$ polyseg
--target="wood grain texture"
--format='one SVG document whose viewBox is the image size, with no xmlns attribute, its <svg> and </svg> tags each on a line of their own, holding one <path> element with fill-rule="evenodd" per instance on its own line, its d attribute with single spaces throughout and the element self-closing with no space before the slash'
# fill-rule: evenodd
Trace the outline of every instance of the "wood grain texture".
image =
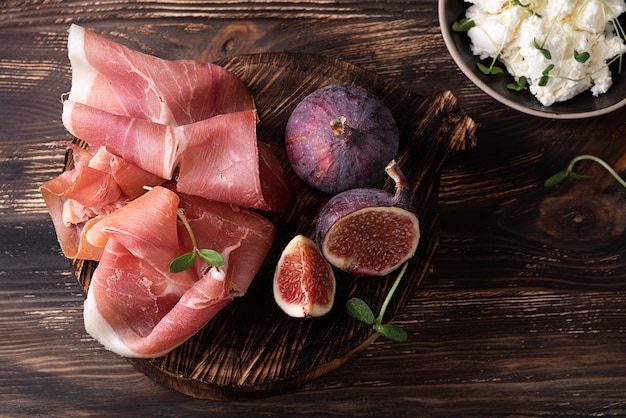
<svg viewBox="0 0 626 418">
<path fill-rule="evenodd" d="M 625 238 L 622 233 L 624 191 L 594 164 L 581 164 L 580 171 L 594 174 L 593 182 L 569 182 L 549 190 L 541 185 L 546 178 L 562 168 L 578 153 L 594 153 L 624 170 L 626 108 L 603 117 L 578 121 L 552 121 L 525 116 L 504 107 L 480 92 L 455 68 L 439 34 L 435 0 L 347 2 L 180 2 L 11 0 L 0 3 L 0 342 L 0 416 L 214 416 L 218 417 L 323 416 L 564 416 L 626 416 Z M 395 320 L 409 332 L 409 341 L 401 344 L 378 340 L 341 367 L 288 393 L 246 401 L 218 402 L 194 399 L 155 383 L 124 360 L 106 351 L 85 334 L 82 322 L 82 294 L 58 248 L 50 220 L 37 190 L 42 181 L 63 167 L 64 150 L 48 146 L 51 141 L 70 139 L 60 122 L 60 94 L 69 90 L 70 74 L 65 48 L 66 31 L 71 21 L 82 24 L 140 50 L 168 58 L 195 58 L 211 61 L 242 54 L 273 52 L 301 52 L 345 59 L 417 94 L 428 96 L 451 90 L 465 111 L 478 123 L 478 146 L 449 159 L 443 169 L 439 191 L 440 246 L 432 261 L 433 269 Z"/>
</svg>

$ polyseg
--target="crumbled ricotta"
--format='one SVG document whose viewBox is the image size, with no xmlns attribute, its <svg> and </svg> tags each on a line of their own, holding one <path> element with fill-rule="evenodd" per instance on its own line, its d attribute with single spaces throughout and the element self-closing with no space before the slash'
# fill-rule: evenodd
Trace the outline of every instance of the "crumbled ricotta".
<svg viewBox="0 0 626 418">
<path fill-rule="evenodd" d="M 626 44 L 612 23 L 626 10 L 626 0 L 511 0 L 466 0 L 470 5 L 466 12 L 466 17 L 474 20 L 474 26 L 468 31 L 473 53 L 481 59 L 498 58 L 517 81 L 523 75 L 530 85 L 529 89 L 545 107 L 557 102 L 565 101 L 587 90 L 595 96 L 606 92 L 612 86 L 612 76 L 607 65 L 614 59 L 619 59 L 626 51 Z M 589 57 L 584 63 L 575 60 L 575 50 L 579 53 L 589 52 Z M 540 81 L 546 74 L 546 69 L 551 65 L 555 66 L 547 72 L 548 78 L 544 86 L 540 86 Z M 549 52 L 551 57 L 547 58 L 537 46 Z"/>
</svg>

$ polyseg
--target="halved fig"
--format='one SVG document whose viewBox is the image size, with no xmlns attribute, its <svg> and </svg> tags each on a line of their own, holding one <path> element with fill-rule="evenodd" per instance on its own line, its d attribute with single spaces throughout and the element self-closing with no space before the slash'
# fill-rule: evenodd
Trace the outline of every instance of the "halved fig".
<svg viewBox="0 0 626 418">
<path fill-rule="evenodd" d="M 304 235 L 296 235 L 288 244 L 283 251 L 277 265 L 273 280 L 273 292 L 277 305 L 286 313 L 295 318 L 318 317 L 329 312 L 333 305 L 335 296 L 336 282 L 332 267 L 324 258 L 315 242 Z"/>
<path fill-rule="evenodd" d="M 409 202 L 409 188 L 404 174 L 393 160 L 385 169 L 387 173 L 396 183 L 395 194 L 391 194 L 379 189 L 369 188 L 352 189 L 341 193 L 330 199 L 320 212 L 316 228 L 316 241 L 323 255 L 329 263 L 338 268 L 360 276 L 383 276 L 395 270 L 414 255 L 420 239 L 419 220 Z"/>
</svg>

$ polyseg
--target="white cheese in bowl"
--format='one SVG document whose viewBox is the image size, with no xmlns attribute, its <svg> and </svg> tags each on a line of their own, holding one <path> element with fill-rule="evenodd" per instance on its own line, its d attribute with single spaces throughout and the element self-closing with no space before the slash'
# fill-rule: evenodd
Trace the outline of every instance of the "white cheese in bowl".
<svg viewBox="0 0 626 418">
<path fill-rule="evenodd" d="M 556 102 L 565 101 L 587 90 L 595 96 L 606 92 L 612 86 L 612 76 L 608 66 L 613 60 L 618 59 L 626 52 L 622 28 L 614 24 L 618 16 L 626 10 L 626 0 L 465 0 L 471 3 L 466 12 L 466 17 L 474 20 L 474 26 L 468 30 L 473 54 L 482 59 L 497 59 L 504 64 L 509 73 L 517 80 L 523 75 L 528 82 L 530 91 L 546 107 Z"/>
</svg>

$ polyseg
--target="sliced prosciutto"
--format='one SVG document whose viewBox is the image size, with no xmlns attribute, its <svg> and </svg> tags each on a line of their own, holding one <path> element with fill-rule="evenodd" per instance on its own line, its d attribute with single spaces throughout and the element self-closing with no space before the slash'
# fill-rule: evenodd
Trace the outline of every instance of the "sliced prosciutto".
<svg viewBox="0 0 626 418">
<path fill-rule="evenodd" d="M 269 211 L 285 211 L 292 201 L 292 191 L 280 164 L 272 152 L 269 146 L 257 140 L 256 132 L 257 116 L 256 111 L 244 111 L 221 115 L 196 123 L 184 126 L 184 135 L 187 139 L 186 152 L 182 154 L 177 177 L 177 188 L 179 192 L 246 207 Z"/>
<path fill-rule="evenodd" d="M 163 187 L 156 187 L 104 219 L 92 230 L 94 242 L 106 242 L 103 255 L 92 278 L 85 305 L 84 318 L 87 331 L 107 348 L 123 356 L 139 358 L 150 358 L 164 355 L 192 336 L 237 296 L 245 294 L 271 246 L 275 231 L 274 226 L 262 217 L 247 210 L 233 208 L 225 204 L 182 195 L 182 201 L 175 192 Z M 200 247 L 214 249 L 224 256 L 226 264 L 223 268 L 210 267 L 197 260 L 194 268 L 178 273 L 169 273 L 168 266 L 173 258 L 191 249 L 188 233 L 178 221 L 176 211 L 180 205 L 196 236 Z"/>
<path fill-rule="evenodd" d="M 172 179 L 177 168 L 177 188 L 180 192 L 245 207 L 269 211 L 285 211 L 291 202 L 292 194 L 291 189 L 280 164 L 269 147 L 257 140 L 256 129 L 258 118 L 255 110 L 227 113 L 182 126 L 173 126 L 125 116 L 116 115 L 82 104 L 68 100 L 64 102 L 63 120 L 70 133 L 97 146 L 102 146 L 112 153 L 156 176 Z"/>
<path fill-rule="evenodd" d="M 126 161 L 154 175 L 170 180 L 180 159 L 186 143 L 183 132 L 175 126 L 152 122 L 148 120 L 113 114 L 81 103 L 66 100 L 63 104 L 62 119 L 67 130 L 74 136 L 87 142 L 92 146 L 103 146 L 111 153 L 122 158 Z"/>
<path fill-rule="evenodd" d="M 71 25 L 68 43 L 69 55 L 72 66 L 72 89 L 64 102 L 62 120 L 69 133 L 93 146 L 104 146 L 109 152 L 154 175 L 170 180 L 178 173 L 179 188 L 187 193 L 246 207 L 275 212 L 285 211 L 292 202 L 291 187 L 277 159 L 270 148 L 259 143 L 256 133 L 258 118 L 252 97 L 243 83 L 235 75 L 216 65 L 189 61 L 170 61 L 137 52 L 76 25 Z"/>
<path fill-rule="evenodd" d="M 144 187 L 162 184 L 165 180 L 147 172 L 112 155 L 103 148 L 96 147 L 91 152 L 75 144 L 64 144 L 69 146 L 72 150 L 74 168 L 65 172 L 43 184 L 40 190 L 50 213 L 58 240 L 64 255 L 71 259 L 99 260 L 102 254 L 102 247 L 95 247 L 86 240 L 86 234 L 103 216 L 111 213 L 125 205 L 127 201 L 145 193 Z"/>
<path fill-rule="evenodd" d="M 112 212 L 125 204 L 125 199 L 120 188 L 113 178 L 112 174 L 95 169 L 84 162 L 79 162 L 74 169 L 67 171 L 42 185 L 40 190 L 50 213 L 61 248 L 66 257 L 72 259 L 79 258 L 93 260 L 99 260 L 103 250 L 89 245 L 84 238 L 87 231 L 101 216 Z"/>
<path fill-rule="evenodd" d="M 172 61 L 141 53 L 99 35 L 73 23 L 69 29 L 68 44 L 68 54 L 72 68 L 72 84 L 68 99 L 112 113 L 172 125 L 183 125 L 224 113 L 254 109 L 254 101 L 246 86 L 238 77 L 217 65 L 189 60 Z"/>
<path fill-rule="evenodd" d="M 166 354 L 192 336 L 236 297 L 244 295 L 264 261 L 273 241 L 275 226 L 250 208 L 266 211 L 284 211 L 291 204 L 293 193 L 280 163 L 270 146 L 257 139 L 258 117 L 252 96 L 244 84 L 233 74 L 218 66 L 194 61 L 169 61 L 137 52 L 74 24 L 69 30 L 68 53 L 72 68 L 72 89 L 64 99 L 62 121 L 70 133 L 87 144 L 87 150 L 72 143 L 74 168 L 45 183 L 40 189 L 50 212 L 61 247 L 68 258 L 96 260 L 98 264 L 92 275 L 84 308 L 84 320 L 87 331 L 107 348 L 123 356 L 139 358 L 152 358 Z M 168 271 L 171 260 L 193 249 L 189 233 L 178 218 L 180 209 L 193 231 L 198 247 L 218 251 L 226 261 L 225 267 L 208 266 L 198 259 L 191 269 L 178 273 Z"/>
</svg>

